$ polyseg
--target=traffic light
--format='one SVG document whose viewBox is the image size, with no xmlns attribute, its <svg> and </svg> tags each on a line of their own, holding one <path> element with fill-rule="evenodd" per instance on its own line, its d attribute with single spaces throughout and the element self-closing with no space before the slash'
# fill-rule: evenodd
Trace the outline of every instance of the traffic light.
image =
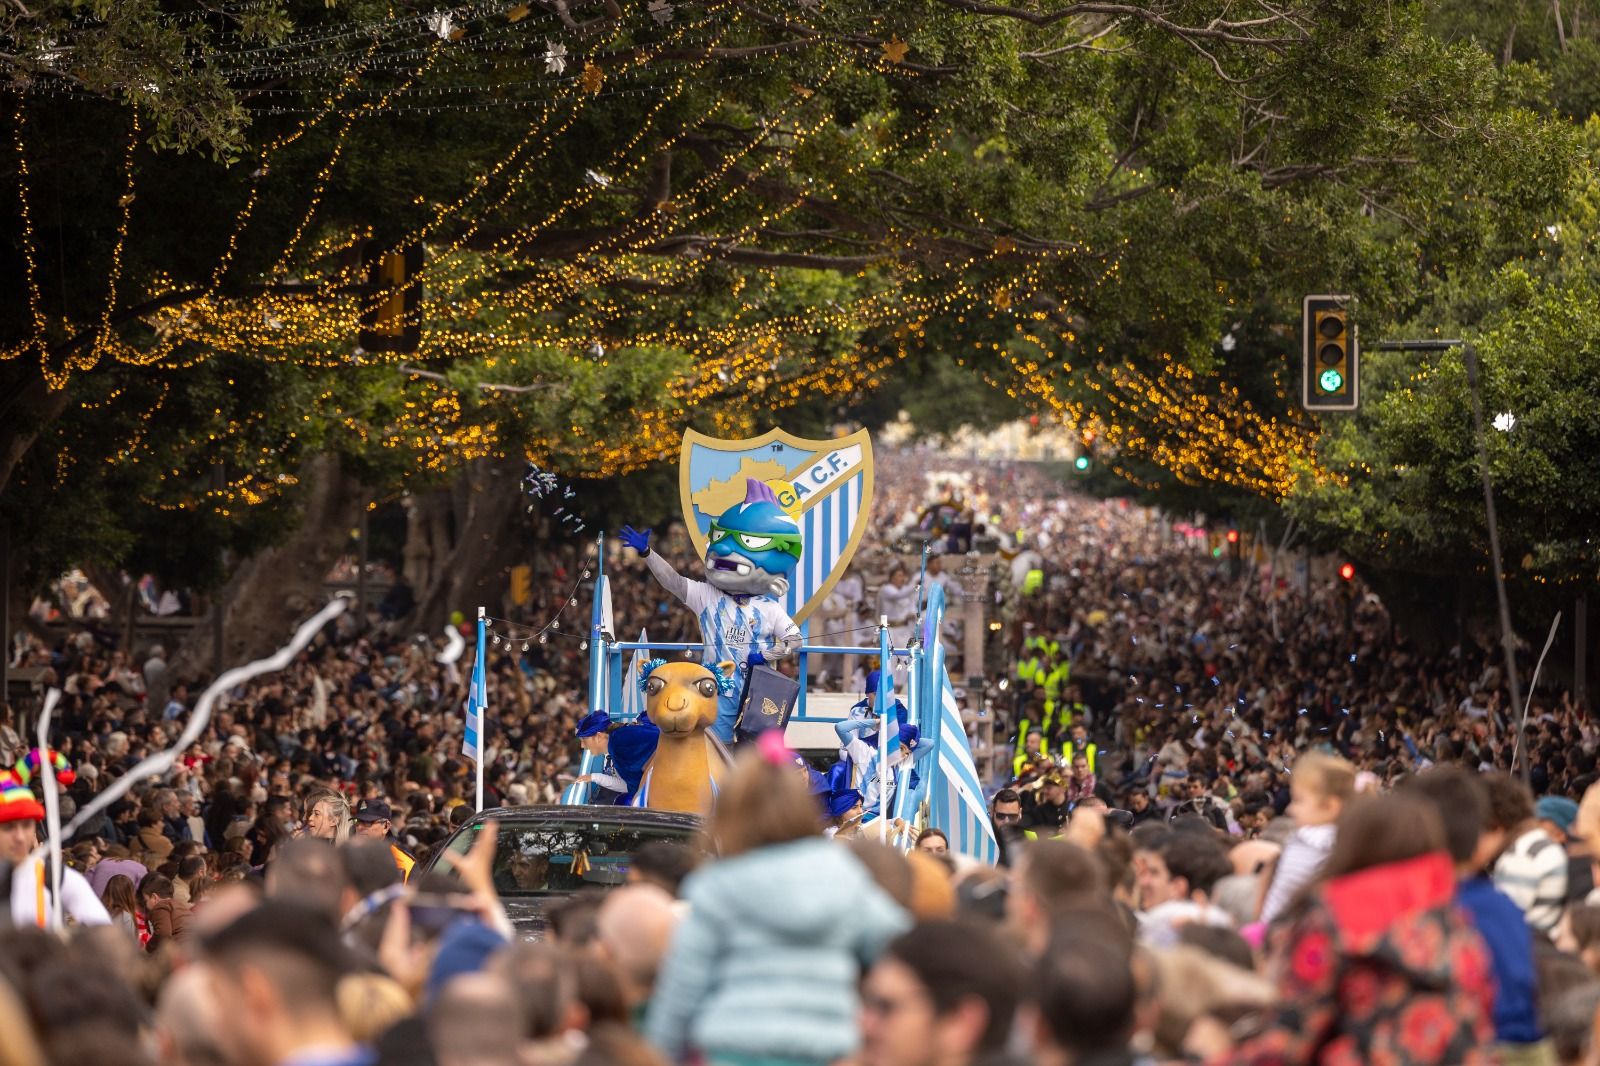
<svg viewBox="0 0 1600 1066">
<path fill-rule="evenodd" d="M 1090 458 L 1086 455 L 1080 454 L 1074 460 L 1074 469 L 1079 473 L 1083 473 L 1089 470 L 1091 463 Z"/>
<path fill-rule="evenodd" d="M 1359 400 L 1359 353 L 1355 325 L 1349 320 L 1354 298 L 1347 295 L 1307 295 L 1303 303 L 1303 406 L 1309 410 L 1356 410 Z"/>
<path fill-rule="evenodd" d="M 1237 529 L 1230 528 L 1226 533 L 1226 540 L 1231 545 L 1239 544 L 1240 535 Z"/>
<path fill-rule="evenodd" d="M 1346 562 L 1339 567 L 1339 576 L 1345 581 L 1351 581 L 1355 575 L 1355 568 L 1352 563 Z"/>
<path fill-rule="evenodd" d="M 530 566 L 523 564 L 512 567 L 510 574 L 511 598 L 513 603 L 522 608 L 531 605 L 532 599 L 531 578 L 532 574 Z"/>
</svg>

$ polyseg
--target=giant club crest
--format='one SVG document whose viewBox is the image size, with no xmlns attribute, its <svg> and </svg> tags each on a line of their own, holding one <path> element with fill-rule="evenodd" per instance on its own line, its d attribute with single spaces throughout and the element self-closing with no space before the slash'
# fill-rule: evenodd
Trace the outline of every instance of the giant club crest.
<svg viewBox="0 0 1600 1066">
<path fill-rule="evenodd" d="M 874 486 L 874 471 L 870 435 L 864 430 L 832 440 L 806 440 L 776 428 L 760 436 L 741 440 L 720 440 L 689 429 L 684 432 L 680 462 L 680 498 L 685 522 L 698 554 L 705 556 L 711 520 L 744 499 L 747 479 L 753 478 L 771 485 L 781 507 L 800 525 L 803 549 L 784 606 L 791 617 L 802 623 L 842 577 L 865 532 Z"/>
</svg>

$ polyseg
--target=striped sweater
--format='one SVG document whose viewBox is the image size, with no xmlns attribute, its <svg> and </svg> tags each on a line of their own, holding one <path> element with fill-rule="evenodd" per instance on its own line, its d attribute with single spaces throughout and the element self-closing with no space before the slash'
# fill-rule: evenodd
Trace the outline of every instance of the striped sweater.
<svg viewBox="0 0 1600 1066">
<path fill-rule="evenodd" d="M 1567 887 L 1568 864 L 1565 849 L 1542 828 L 1535 826 L 1514 839 L 1494 865 L 1493 883 L 1522 910 L 1529 925 L 1545 935 L 1553 933 L 1563 913 Z"/>
</svg>

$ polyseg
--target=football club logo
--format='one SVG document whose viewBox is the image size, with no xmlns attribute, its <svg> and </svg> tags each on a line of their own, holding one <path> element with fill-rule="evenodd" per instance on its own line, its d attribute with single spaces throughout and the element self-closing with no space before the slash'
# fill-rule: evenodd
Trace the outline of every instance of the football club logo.
<svg viewBox="0 0 1600 1066">
<path fill-rule="evenodd" d="M 874 486 L 874 470 L 870 436 L 865 430 L 832 440 L 806 440 L 776 428 L 760 436 L 742 440 L 720 440 L 689 429 L 684 432 L 680 463 L 680 496 L 685 522 L 698 554 L 705 556 L 712 519 L 745 500 L 748 478 L 770 485 L 780 505 L 800 525 L 802 550 L 784 606 L 795 621 L 802 623 L 842 577 L 865 532 Z"/>
</svg>

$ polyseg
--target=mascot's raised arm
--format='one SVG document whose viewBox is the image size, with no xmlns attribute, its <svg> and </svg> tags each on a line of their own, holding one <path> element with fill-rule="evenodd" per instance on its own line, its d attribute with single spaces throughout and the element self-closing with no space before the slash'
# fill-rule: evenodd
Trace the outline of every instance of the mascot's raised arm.
<svg viewBox="0 0 1600 1066">
<path fill-rule="evenodd" d="M 749 478 L 745 500 L 729 509 L 711 523 L 704 563 L 706 581 L 685 578 L 649 547 L 651 531 L 624 527 L 620 538 L 644 557 L 655 580 L 697 615 L 704 647 L 702 661 L 709 666 L 728 661 L 736 664 L 735 684 L 719 696 L 718 718 L 712 732 L 723 742 L 731 742 L 749 666 L 787 655 L 801 644 L 800 630 L 781 603 L 802 552 L 799 526 L 780 506 L 773 492 L 765 483 Z"/>
</svg>

